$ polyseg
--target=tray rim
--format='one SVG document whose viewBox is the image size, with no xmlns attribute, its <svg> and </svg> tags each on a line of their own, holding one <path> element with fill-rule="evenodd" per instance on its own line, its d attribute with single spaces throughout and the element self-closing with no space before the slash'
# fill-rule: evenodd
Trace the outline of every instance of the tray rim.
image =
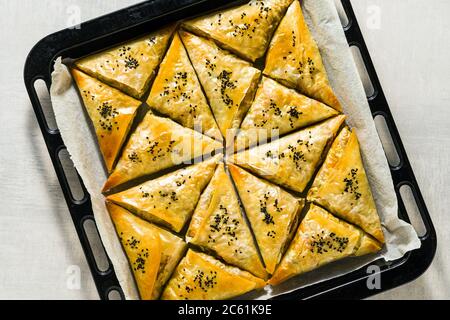
<svg viewBox="0 0 450 320">
<path fill-rule="evenodd" d="M 40 127 L 73 221 L 77 232 L 98 292 L 101 299 L 107 299 L 110 290 L 118 290 L 122 298 L 124 298 L 111 262 L 108 257 L 110 268 L 105 271 L 98 270 L 94 257 L 82 225 L 86 219 L 91 219 L 95 222 L 89 195 L 79 175 L 80 180 L 85 197 L 81 200 L 73 200 L 61 163 L 57 160 L 59 151 L 65 147 L 58 130 L 49 129 L 34 86 L 35 80 L 42 79 L 50 90 L 51 75 L 54 59 L 63 52 L 93 41 L 114 37 L 120 34 L 154 20 L 163 19 L 167 16 L 207 4 L 211 6 L 212 0 L 154 0 L 136 4 L 82 23 L 81 28 L 99 27 L 106 20 L 126 19 L 110 29 L 98 31 L 90 36 L 80 34 L 74 29 L 68 28 L 51 34 L 41 39 L 31 50 L 27 57 L 24 70 L 25 85 Z M 384 117 L 400 158 L 400 164 L 395 167 L 390 166 L 399 206 L 399 213 L 405 221 L 410 222 L 399 192 L 400 186 L 406 184 L 411 187 L 427 232 L 424 236 L 420 237 L 421 247 L 408 253 L 403 257 L 388 264 L 381 258 L 371 263 L 380 266 L 382 285 L 380 290 L 369 290 L 364 283 L 369 276 L 364 270 L 368 265 L 339 277 L 297 289 L 292 292 L 280 295 L 271 299 L 336 299 L 365 298 L 375 294 L 389 290 L 414 280 L 424 273 L 432 262 L 436 251 L 437 243 L 436 232 L 421 193 L 393 118 L 352 7 L 350 0 L 340 0 L 349 21 L 344 30 L 349 45 L 356 45 L 360 50 L 368 73 L 374 87 L 374 94 L 368 98 L 373 117 L 380 115 Z M 138 18 L 136 23 L 130 24 L 129 19 L 143 10 L 146 12 L 154 10 L 163 3 L 169 3 L 177 8 L 149 18 Z M 212 8 L 248 2 L 244 0 L 233 1 L 215 0 Z M 60 48 L 58 39 L 70 39 L 71 47 Z M 119 43 L 122 41 L 112 41 L 110 45 Z M 48 50 L 49 46 L 58 50 Z M 202 10 L 203 14 L 209 10 Z M 385 264 L 381 265 L 381 259 Z"/>
</svg>

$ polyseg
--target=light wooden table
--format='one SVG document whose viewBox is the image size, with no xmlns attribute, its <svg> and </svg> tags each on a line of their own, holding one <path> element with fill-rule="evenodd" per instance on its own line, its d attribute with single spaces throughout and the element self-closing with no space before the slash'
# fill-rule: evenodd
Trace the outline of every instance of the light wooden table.
<svg viewBox="0 0 450 320">
<path fill-rule="evenodd" d="M 132 0 L 97 1 L 81 0 L 59 1 L 5 0 L 0 2 L 0 38 L 2 42 L 0 53 L 0 158 L 0 299 L 98 299 L 97 294 L 76 234 L 23 84 L 23 66 L 27 53 L 39 39 L 72 23 L 79 11 L 82 21 L 133 4 Z M 356 0 L 353 4 L 381 81 L 438 233 L 439 248 L 433 264 L 424 275 L 412 283 L 379 295 L 373 298 L 450 298 L 450 250 L 446 247 L 450 240 L 450 100 L 449 20 L 450 0 Z M 79 270 L 80 285 L 74 279 Z"/>
</svg>

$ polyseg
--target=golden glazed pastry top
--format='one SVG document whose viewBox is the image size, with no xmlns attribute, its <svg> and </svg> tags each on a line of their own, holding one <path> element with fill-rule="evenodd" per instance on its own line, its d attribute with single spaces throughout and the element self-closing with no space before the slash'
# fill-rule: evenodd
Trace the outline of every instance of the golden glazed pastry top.
<svg viewBox="0 0 450 320">
<path fill-rule="evenodd" d="M 263 280 L 258 278 L 247 272 L 224 264 L 218 260 L 208 255 L 190 250 L 178 266 L 162 295 L 162 300 L 214 300 L 227 299 L 235 297 L 256 289 L 262 288 L 265 284 Z"/>
<path fill-rule="evenodd" d="M 263 139 L 270 139 L 273 135 L 277 136 L 281 136 L 296 130 L 324 120 L 338 114 L 338 112 L 314 99 L 311 99 L 267 77 L 263 77 L 258 89 L 254 100 L 248 112 L 243 121 L 236 139 L 236 150 L 240 150 L 256 144 L 257 142 L 264 143 Z"/>
<path fill-rule="evenodd" d="M 278 80 L 287 85 L 297 89 L 301 92 L 310 97 L 318 100 L 334 108 L 339 111 L 343 111 L 339 101 L 331 88 L 325 68 L 323 64 L 319 49 L 312 36 L 304 19 L 299 1 L 295 0 L 291 5 L 276 32 L 271 42 L 266 58 L 266 65 L 264 70 L 264 74 Z"/>
<path fill-rule="evenodd" d="M 135 213 L 146 220 L 164 225 L 176 232 L 180 232 L 183 227 L 192 214 L 196 206 L 202 192 L 213 176 L 217 164 L 223 156 L 219 155 L 211 159 L 173 172 L 156 179 L 145 182 L 137 186 L 116 194 L 109 195 L 106 199 L 122 206 Z"/>
<path fill-rule="evenodd" d="M 197 132 L 182 126 L 169 119 L 160 117 L 148 112 L 142 121 L 136 129 L 131 135 L 128 142 L 125 146 L 122 155 L 119 160 L 115 169 L 111 174 L 106 182 L 103 190 L 107 191 L 114 187 L 133 179 L 154 173 L 166 168 L 171 167 L 212 152 L 223 147 L 221 143 Z"/>
<path fill-rule="evenodd" d="M 136 40 L 134 40 L 108 50 L 86 57 L 75 62 L 76 67 L 93 76 L 131 95 L 136 98 L 141 98 L 147 90 L 163 57 L 172 34 L 175 29 L 175 25 L 172 25 L 152 33 Z"/>
<path fill-rule="evenodd" d="M 310 271 L 328 263 L 353 255 L 359 255 L 378 252 L 381 248 L 380 244 L 375 241 L 362 231 L 343 221 L 333 216 L 323 209 L 315 205 L 311 205 L 310 209 L 301 223 L 295 236 L 274 275 L 269 281 L 269 284 L 276 285 L 294 276 Z"/>
<path fill-rule="evenodd" d="M 249 220 L 268 272 L 272 274 L 280 261 L 285 248 L 297 226 L 300 212 L 304 206 L 304 200 L 296 198 L 279 187 L 256 177 L 242 169 L 234 165 L 230 164 L 229 169 L 233 178 L 246 213 Z"/>
<path fill-rule="evenodd" d="M 167 116 L 186 127 L 199 131 L 209 136 L 218 140 L 222 140 L 221 134 L 204 95 L 195 71 L 190 62 L 187 54 L 178 34 L 176 33 L 173 40 L 163 61 L 160 66 L 158 74 L 154 82 L 147 100 L 147 104 L 155 110 Z"/>
<path fill-rule="evenodd" d="M 249 227 L 244 219 L 242 210 L 239 205 L 238 198 L 231 181 L 224 169 L 224 164 L 219 164 L 213 177 L 210 183 L 202 195 L 193 216 L 188 230 L 186 234 L 186 240 L 190 243 L 214 252 L 228 263 L 244 269 L 261 278 L 266 278 L 267 274 L 259 257 L 256 245 L 254 241 Z"/>
<path fill-rule="evenodd" d="M 251 61 L 254 61 L 263 56 L 269 44 L 270 39 L 278 24 L 292 0 L 251 0 L 247 4 L 234 8 L 215 13 L 189 21 L 184 24 L 185 27 L 195 33 L 214 39 L 224 47 Z"/>
<path fill-rule="evenodd" d="M 325 151 L 327 146 L 334 138 L 344 121 L 345 116 L 337 116 L 322 123 L 296 132 L 269 143 L 246 150 L 233 155 L 230 159 L 233 163 L 237 164 L 264 178 L 290 189 L 299 192 L 303 192 L 321 162 L 322 155 Z"/>
<path fill-rule="evenodd" d="M 213 41 L 182 31 L 181 36 L 210 103 L 212 109 L 216 120 L 222 134 L 226 139 L 229 134 L 228 129 L 238 129 L 250 105 L 260 77 L 261 72 L 249 63 L 218 47 Z"/>
<path fill-rule="evenodd" d="M 128 96 L 117 90 L 75 69 L 72 69 L 72 74 L 78 88 L 84 104 L 96 132 L 98 143 L 106 165 L 108 172 L 112 171 L 120 150 L 126 138 L 135 117 L 138 108 L 142 103 L 134 98 Z"/>
<path fill-rule="evenodd" d="M 384 238 L 379 217 L 362 161 L 357 137 L 355 132 L 351 132 L 348 128 L 344 128 L 336 139 L 331 148 L 324 163 L 319 172 L 308 194 L 308 200 L 315 202 L 326 208 L 331 212 L 344 219 L 359 226 L 374 237 L 380 242 L 384 242 Z"/>
</svg>

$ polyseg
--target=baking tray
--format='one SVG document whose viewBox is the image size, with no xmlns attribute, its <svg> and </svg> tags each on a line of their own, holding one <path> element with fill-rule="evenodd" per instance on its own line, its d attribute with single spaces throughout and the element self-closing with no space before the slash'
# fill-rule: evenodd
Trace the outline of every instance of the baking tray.
<svg viewBox="0 0 450 320">
<path fill-rule="evenodd" d="M 104 271 L 99 270 L 83 224 L 88 219 L 94 220 L 90 198 L 81 180 L 84 197 L 80 200 L 75 200 L 71 193 L 69 183 L 58 155 L 65 147 L 59 131 L 48 126 L 45 115 L 34 85 L 37 80 L 44 80 L 48 90 L 51 84 L 51 74 L 56 56 L 76 58 L 91 53 L 147 33 L 168 23 L 225 6 L 235 5 L 246 1 L 212 0 L 154 0 L 144 2 L 95 19 L 81 24 L 78 28 L 66 29 L 45 37 L 34 46 L 27 58 L 24 71 L 25 86 L 27 90 L 54 167 L 96 286 L 101 299 L 108 299 L 110 292 L 118 291 L 122 299 L 123 294 L 111 263 L 108 258 L 109 267 Z M 350 0 L 341 0 L 348 22 L 344 29 L 349 45 L 358 47 L 375 92 L 368 98 L 373 117 L 380 115 L 385 118 L 389 132 L 400 159 L 400 164 L 390 167 L 399 204 L 399 217 L 405 221 L 410 222 L 405 206 L 400 195 L 400 187 L 407 184 L 411 189 L 426 231 L 420 238 L 421 248 L 408 253 L 399 260 L 387 262 L 381 259 L 372 263 L 380 268 L 381 289 L 369 289 L 366 283 L 369 276 L 365 267 L 347 274 L 276 297 L 275 299 L 361 299 L 404 284 L 417 278 L 426 270 L 433 260 L 437 246 L 435 230 L 398 132 L 351 5 Z"/>
</svg>

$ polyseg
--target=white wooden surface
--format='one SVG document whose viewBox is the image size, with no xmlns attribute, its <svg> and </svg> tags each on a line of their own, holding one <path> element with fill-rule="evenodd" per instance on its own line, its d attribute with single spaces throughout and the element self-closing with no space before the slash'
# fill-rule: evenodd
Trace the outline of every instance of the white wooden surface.
<svg viewBox="0 0 450 320">
<path fill-rule="evenodd" d="M 98 299 L 96 291 L 39 129 L 23 84 L 23 67 L 26 56 L 33 45 L 44 36 L 74 23 L 73 15 L 79 11 L 82 21 L 132 4 L 137 1 L 129 0 L 100 1 L 78 0 L 63 1 L 1 0 L 0 5 L 0 37 L 2 44 L 0 55 L 0 168 L 0 299 Z M 450 0 L 356 0 L 353 4 L 376 68 L 438 233 L 438 251 L 432 266 L 424 275 L 414 282 L 374 297 L 390 299 L 417 298 L 450 298 L 450 250 L 446 247 L 450 240 L 450 106 L 450 61 L 447 56 L 450 51 L 450 19 Z M 80 273 L 80 286 L 75 282 L 78 269 Z"/>
</svg>

